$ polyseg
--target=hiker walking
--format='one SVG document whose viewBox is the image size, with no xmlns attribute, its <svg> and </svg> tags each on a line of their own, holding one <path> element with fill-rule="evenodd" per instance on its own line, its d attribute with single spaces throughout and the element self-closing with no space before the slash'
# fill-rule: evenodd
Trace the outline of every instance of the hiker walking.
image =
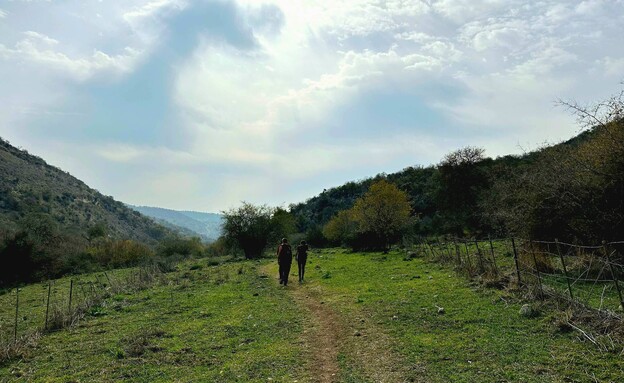
<svg viewBox="0 0 624 383">
<path fill-rule="evenodd" d="M 279 268 L 280 284 L 283 284 L 285 287 L 288 283 L 288 278 L 291 267 L 293 257 L 292 256 L 292 251 L 287 239 L 283 238 L 277 250 L 277 255 Z"/>
<path fill-rule="evenodd" d="M 299 278 L 299 282 L 303 282 L 304 278 L 305 270 L 305 265 L 306 265 L 309 247 L 304 239 L 303 239 L 297 247 L 295 258 L 296 258 L 298 265 Z"/>
</svg>

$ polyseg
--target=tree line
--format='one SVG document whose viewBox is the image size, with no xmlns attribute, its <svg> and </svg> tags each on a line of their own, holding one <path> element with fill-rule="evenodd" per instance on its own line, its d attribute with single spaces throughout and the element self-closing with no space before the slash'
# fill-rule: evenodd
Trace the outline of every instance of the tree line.
<svg viewBox="0 0 624 383">
<path fill-rule="evenodd" d="M 288 216 L 289 230 L 272 228 L 264 231 L 274 233 L 272 239 L 288 234 L 294 238 L 304 238 L 314 246 L 342 245 L 357 249 L 387 249 L 389 245 L 400 241 L 435 235 L 482 237 L 489 235 L 512 235 L 538 239 L 558 239 L 573 243 L 598 243 L 603 240 L 621 240 L 624 226 L 624 101 L 622 93 L 587 108 L 573 103 L 561 103 L 576 115 L 580 123 L 580 133 L 570 140 L 519 155 L 509 155 L 493 159 L 486 156 L 483 148 L 466 147 L 450 152 L 437 165 L 410 167 L 393 174 L 381 174 L 371 178 L 329 189 L 306 201 L 280 210 L 282 217 Z M 244 203 L 244 209 L 233 209 L 225 214 L 226 223 L 237 219 L 254 206 Z M 239 246 L 247 240 L 233 234 L 226 224 L 224 233 L 229 243 Z M 271 223 L 271 209 L 264 206 L 265 223 Z M 270 240 L 257 242 L 255 256 Z"/>
<path fill-rule="evenodd" d="M 200 257 L 209 253 L 209 249 L 197 238 L 186 238 L 170 233 L 155 244 L 146 244 L 136 240 L 113 237 L 109 232 L 110 228 L 104 223 L 98 223 L 84 230 L 69 230 L 61 225 L 49 215 L 41 213 L 27 215 L 19 221 L 17 230 L 13 232 L 0 231 L 0 261 L 4 265 L 0 270 L 0 289 L 26 283 L 55 278 L 69 274 L 78 274 L 115 268 L 136 266 L 150 262 L 166 266 L 172 262 L 189 257 Z"/>
</svg>

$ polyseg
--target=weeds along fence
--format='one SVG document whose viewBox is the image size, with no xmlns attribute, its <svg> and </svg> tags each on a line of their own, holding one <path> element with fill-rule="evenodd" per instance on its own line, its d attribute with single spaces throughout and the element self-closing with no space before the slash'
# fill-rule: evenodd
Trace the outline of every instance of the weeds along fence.
<svg viewBox="0 0 624 383">
<path fill-rule="evenodd" d="M 523 290 L 530 298 L 541 299 L 553 299 L 558 302 L 583 306 L 622 319 L 624 302 L 624 242 L 612 242 L 591 246 L 584 246 L 556 241 L 541 241 L 512 238 L 483 240 L 445 237 L 433 240 L 422 241 L 417 247 L 419 251 L 437 261 L 450 264 L 469 277 L 481 279 L 486 286 L 501 287 L 512 285 Z"/>
<path fill-rule="evenodd" d="M 164 274 L 156 264 L 138 268 L 121 270 L 114 272 L 101 272 L 93 274 L 43 282 L 23 288 L 15 288 L 0 297 L 0 363 L 19 355 L 39 338 L 41 334 L 60 330 L 75 325 L 88 315 L 97 316 L 108 298 L 121 294 L 144 289 L 164 281 Z"/>
</svg>

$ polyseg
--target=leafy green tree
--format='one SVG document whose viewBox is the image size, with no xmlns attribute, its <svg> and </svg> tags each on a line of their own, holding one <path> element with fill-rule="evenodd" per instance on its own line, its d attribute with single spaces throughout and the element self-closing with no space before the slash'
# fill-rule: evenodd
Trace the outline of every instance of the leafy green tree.
<svg viewBox="0 0 624 383">
<path fill-rule="evenodd" d="M 437 192 L 437 200 L 440 211 L 446 222 L 446 226 L 442 231 L 451 232 L 461 235 L 468 229 L 473 229 L 479 226 L 479 216 L 477 207 L 480 196 L 487 185 L 487 176 L 480 164 L 485 160 L 484 149 L 475 147 L 465 147 L 447 154 L 438 166 L 439 182 Z"/>
<path fill-rule="evenodd" d="M 363 234 L 372 234 L 372 238 L 376 240 L 375 246 L 387 250 L 392 242 L 398 240 L 410 221 L 411 209 L 407 194 L 399 189 L 394 185 L 383 179 L 372 184 L 368 192 L 361 198 L 357 200 L 352 210 L 353 216 L 358 225 L 358 231 Z"/>
<path fill-rule="evenodd" d="M 330 241 L 335 244 L 347 245 L 351 243 L 356 236 L 358 231 L 358 224 L 351 209 L 338 212 L 323 228 L 323 235 Z"/>
<path fill-rule="evenodd" d="M 286 237 L 292 233 L 296 232 L 296 220 L 294 216 L 289 212 L 283 208 L 280 207 L 273 209 L 271 217 L 271 234 L 269 240 L 272 241 L 278 241 L 281 237 Z"/>
<path fill-rule="evenodd" d="M 99 223 L 95 225 L 88 228 L 87 233 L 88 240 L 91 241 L 97 238 L 101 238 L 106 236 L 108 231 L 107 227 L 105 223 Z"/>
<path fill-rule="evenodd" d="M 241 249 L 247 259 L 259 258 L 267 245 L 271 236 L 274 232 L 274 221 L 272 221 L 274 210 L 266 205 L 257 206 L 244 201 L 240 207 L 223 212 L 223 234 L 229 244 Z"/>
</svg>

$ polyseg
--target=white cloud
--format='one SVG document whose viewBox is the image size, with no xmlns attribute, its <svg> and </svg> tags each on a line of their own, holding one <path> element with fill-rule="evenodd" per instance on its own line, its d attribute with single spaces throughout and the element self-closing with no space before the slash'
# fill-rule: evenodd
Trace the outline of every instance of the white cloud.
<svg viewBox="0 0 624 383">
<path fill-rule="evenodd" d="M 423 43 L 437 40 L 439 39 L 426 33 L 417 31 L 403 31 L 405 32 L 398 33 L 394 35 L 394 38 L 398 40 L 411 41 L 419 43 Z"/>
<path fill-rule="evenodd" d="M 620 79 L 624 78 L 624 57 L 616 58 L 611 57 L 607 56 L 602 59 L 597 60 L 599 67 L 606 76 L 617 77 Z"/>
<path fill-rule="evenodd" d="M 232 46 L 194 25 L 185 25 L 194 36 L 204 34 L 189 56 L 169 58 L 172 47 L 163 45 L 165 36 L 180 24 L 170 22 L 170 16 L 196 10 L 197 3 L 181 0 L 131 0 L 117 4 L 103 2 L 82 7 L 83 2 L 71 1 L 53 10 L 67 12 L 48 24 L 45 16 L 22 15 L 21 24 L 12 25 L 12 34 L 0 36 L 0 72 L 9 74 L 10 85 L 0 86 L 0 124 L 14 121 L 19 112 L 25 126 L 42 105 L 58 105 L 64 98 L 57 95 L 77 84 L 87 93 L 92 81 L 129 80 L 138 65 L 162 48 L 163 67 L 171 68 L 170 96 L 172 104 L 162 128 L 164 138 L 179 135 L 189 139 L 175 146 L 165 140 L 139 145 L 115 137 L 79 153 L 105 172 L 117 169 L 106 181 L 114 194 L 135 203 L 146 197 L 163 206 L 169 200 L 179 201 L 169 184 L 183 183 L 189 208 L 204 205 L 215 211 L 243 199 L 264 203 L 309 196 L 312 192 L 275 190 L 280 182 L 321 186 L 418 163 L 434 163 L 446 152 L 464 144 L 485 145 L 491 155 L 518 150 L 516 144 L 535 144 L 572 135 L 576 128 L 565 112 L 552 107 L 557 98 L 599 97 L 624 74 L 624 48 L 620 41 L 624 23 L 623 1 L 587 0 L 583 1 L 457 0 L 412 1 L 404 0 L 338 0 L 333 2 L 277 0 L 239 0 L 232 4 L 214 0 L 202 4 L 233 5 L 237 25 L 254 44 L 251 49 Z M 11 8 L 7 23 L 21 16 Z M 143 134 L 150 138 L 158 134 L 144 127 Z M 385 116 L 370 122 L 358 116 Z M 229 23 L 222 33 L 236 33 Z M 147 187 L 163 189 L 161 197 Z M 66 28 L 58 28 L 59 20 L 67 20 Z M 207 175 L 206 182 L 193 174 Z"/>
<path fill-rule="evenodd" d="M 473 0 L 469 1 L 463 0 L 439 0 L 432 2 L 432 8 L 438 13 L 459 24 L 462 24 L 473 19 L 486 17 L 489 15 L 495 14 L 502 10 L 506 10 L 513 9 L 523 2 L 515 0 Z"/>
<path fill-rule="evenodd" d="M 514 19 L 489 19 L 485 21 L 476 21 L 465 24 L 462 28 L 460 39 L 464 42 L 469 44 L 477 51 L 482 51 L 493 48 L 502 48 L 506 50 L 516 49 L 522 44 L 531 38 L 530 34 L 530 29 L 526 20 Z"/>
<path fill-rule="evenodd" d="M 15 44 L 12 49 L 0 44 L 0 56 L 6 59 L 13 59 L 42 65 L 44 69 L 61 73 L 65 76 L 80 81 L 84 81 L 101 72 L 106 72 L 117 74 L 129 72 L 140 56 L 140 52 L 128 47 L 124 48 L 124 53 L 112 56 L 101 51 L 95 49 L 90 56 L 76 57 L 71 57 L 55 49 L 59 45 L 59 41 L 37 32 L 29 31 L 24 33 L 26 37 Z"/>
<path fill-rule="evenodd" d="M 0 19 L 6 18 L 6 17 L 8 14 L 8 12 L 0 8 Z"/>
<path fill-rule="evenodd" d="M 332 110 L 338 108 L 359 92 L 372 87 L 378 87 L 389 81 L 408 86 L 430 76 L 429 72 L 441 69 L 447 61 L 457 59 L 458 54 L 451 44 L 440 43 L 426 46 L 425 50 L 437 55 L 413 54 L 401 55 L 393 49 L 386 52 L 345 52 L 336 54 L 337 68 L 314 78 L 289 78 L 289 72 L 305 67 L 305 62 L 299 62 L 288 54 L 272 57 L 249 55 L 235 50 L 217 51 L 211 46 L 197 53 L 193 60 L 180 70 L 176 90 L 176 98 L 183 109 L 188 110 L 194 131 L 198 138 L 193 144 L 192 153 L 208 153 L 215 160 L 228 161 L 255 166 L 267 166 L 293 174 L 297 173 L 288 157 L 282 154 L 279 137 L 289 131 L 303 132 L 306 126 L 319 126 Z M 320 166 L 325 170 L 337 162 L 324 150 L 326 161 L 321 161 L 315 147 L 301 150 L 296 167 L 315 173 Z M 279 73 L 269 68 L 283 68 Z"/>
<path fill-rule="evenodd" d="M 181 9 L 186 6 L 187 2 L 182 0 L 154 0 L 137 6 L 123 14 L 123 18 L 130 23 L 134 23 L 143 18 L 149 18 L 167 9 Z"/>
</svg>

